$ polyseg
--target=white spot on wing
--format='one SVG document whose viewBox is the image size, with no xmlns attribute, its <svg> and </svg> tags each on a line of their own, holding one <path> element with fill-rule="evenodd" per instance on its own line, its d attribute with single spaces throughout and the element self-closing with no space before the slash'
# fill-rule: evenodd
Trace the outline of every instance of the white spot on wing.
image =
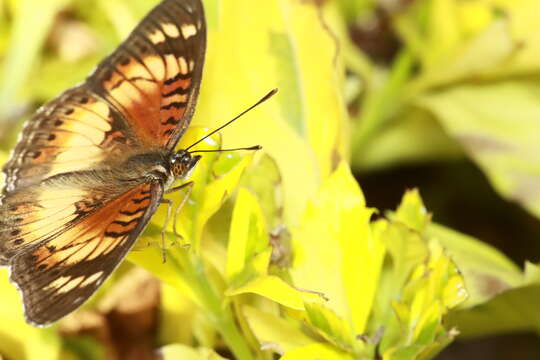
<svg viewBox="0 0 540 360">
<path fill-rule="evenodd" d="M 162 24 L 162 26 L 165 33 L 168 36 L 172 38 L 177 38 L 180 34 L 177 26 L 173 24 L 167 23 Z"/>
<path fill-rule="evenodd" d="M 188 65 L 185 58 L 186 57 L 180 57 L 178 58 L 179 66 L 180 66 L 180 70 L 181 74 L 186 74 L 189 72 Z"/>
<path fill-rule="evenodd" d="M 97 280 L 101 278 L 104 272 L 102 271 L 95 273 L 86 278 L 81 284 L 82 288 L 83 287 L 90 285 L 95 282 L 97 282 Z M 98 285 L 100 284 L 95 284 Z"/>
<path fill-rule="evenodd" d="M 165 41 L 165 37 L 162 31 L 158 30 L 157 30 L 154 32 L 149 34 L 148 36 L 152 43 L 157 44 Z"/>
<path fill-rule="evenodd" d="M 197 29 L 195 25 L 191 24 L 183 24 L 181 27 L 182 33 L 184 38 L 187 39 L 197 34 Z"/>
</svg>

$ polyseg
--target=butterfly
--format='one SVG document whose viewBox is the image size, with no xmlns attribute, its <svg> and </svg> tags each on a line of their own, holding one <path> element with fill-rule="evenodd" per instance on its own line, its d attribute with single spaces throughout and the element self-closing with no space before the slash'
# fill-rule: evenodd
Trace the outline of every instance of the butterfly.
<svg viewBox="0 0 540 360">
<path fill-rule="evenodd" d="M 200 0 L 164 0 L 152 10 L 115 51 L 101 62 L 85 82 L 68 90 L 42 107 L 26 124 L 9 160 L 4 167 L 5 186 L 0 197 L 0 265 L 10 267 L 10 279 L 21 291 L 27 322 L 38 326 L 52 323 L 76 309 L 89 298 L 118 265 L 132 247 L 163 199 L 163 195 L 175 180 L 185 178 L 201 157 L 186 150 L 175 151 L 175 147 L 187 128 L 193 115 L 201 81 L 206 45 L 206 27 L 203 7 Z"/>
</svg>

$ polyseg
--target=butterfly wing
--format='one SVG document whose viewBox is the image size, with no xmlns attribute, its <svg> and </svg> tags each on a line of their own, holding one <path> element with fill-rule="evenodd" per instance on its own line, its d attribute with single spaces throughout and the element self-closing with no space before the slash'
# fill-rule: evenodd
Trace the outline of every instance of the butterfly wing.
<svg viewBox="0 0 540 360">
<path fill-rule="evenodd" d="M 201 80 L 206 42 L 206 28 L 203 9 L 199 0 L 165 0 L 147 15 L 124 42 L 107 58 L 96 69 L 85 83 L 69 90 L 40 109 L 27 124 L 9 162 L 4 167 L 6 178 L 4 194 L 15 189 L 39 183 L 44 179 L 59 174 L 95 168 L 112 158 L 155 148 L 173 149 L 189 124 L 192 116 Z"/>
<path fill-rule="evenodd" d="M 33 186 L 9 193 L 3 199 L 0 208 L 0 265 L 9 265 L 12 258 L 16 255 L 40 244 L 46 242 L 64 232 L 90 214 L 98 210 L 106 203 L 115 197 L 105 186 L 100 189 L 82 188 L 76 184 L 46 185 Z"/>
<path fill-rule="evenodd" d="M 4 168 L 5 184 L 0 201 L 0 265 L 10 265 L 12 272 L 11 278 L 22 289 L 28 320 L 38 323 L 50 322 L 80 305 L 123 258 L 157 207 L 163 190 L 152 190 L 151 200 L 140 219 L 129 221 L 130 227 L 120 240 L 104 227 L 99 234 L 100 225 L 118 226 L 133 211 L 119 212 L 131 191 L 136 192 L 139 186 L 126 184 L 106 176 L 93 176 L 116 167 L 132 156 L 171 151 L 189 124 L 197 98 L 205 52 L 206 30 L 201 0 L 165 0 L 147 15 L 120 47 L 101 63 L 84 83 L 69 90 L 40 109 L 25 126 L 21 138 Z M 83 250 L 62 263 L 62 256 L 79 247 Z M 78 244 L 77 239 L 92 235 L 87 245 Z M 44 260 L 40 257 L 48 251 L 59 254 Z M 79 255 L 93 248 L 97 249 L 89 258 Z M 49 301 L 48 296 L 63 304 L 65 310 Z M 61 280 L 70 280 L 65 286 L 60 286 Z M 62 266 L 48 267 L 61 262 Z"/>
<path fill-rule="evenodd" d="M 141 143 L 134 135 L 128 124 L 117 111 L 88 90 L 84 84 L 69 90 L 37 111 L 35 115 L 27 122 L 23 130 L 19 141 L 11 155 L 10 159 L 4 166 L 5 179 L 4 195 L 25 188 L 41 183 L 44 179 L 60 174 L 86 170 L 98 167 L 109 158 L 132 153 L 141 149 Z"/>
<path fill-rule="evenodd" d="M 194 108 L 202 73 L 206 32 L 203 10 L 200 0 L 165 0 L 148 15 L 119 48 L 100 64 L 86 82 L 69 90 L 40 109 L 26 125 L 8 163 L 4 166 L 5 184 L 0 202 L 0 265 L 6 265 L 6 261 L 18 248 L 42 237 L 38 236 L 21 238 L 13 221 L 19 220 L 18 215 L 26 216 L 24 222 L 34 221 L 34 227 L 47 225 L 47 218 L 54 211 L 55 223 L 61 228 L 80 218 L 68 213 L 78 203 L 93 203 L 96 192 L 69 188 L 70 193 L 80 192 L 62 200 L 57 188 L 43 190 L 44 183 L 55 176 L 64 175 L 67 183 L 78 178 L 78 186 L 92 187 L 73 174 L 115 166 L 132 155 L 159 149 L 172 150 L 188 125 Z M 54 199 L 39 198 L 44 194 L 53 195 Z"/>
<path fill-rule="evenodd" d="M 87 81 L 89 87 L 113 106 L 127 119 L 137 136 L 147 146 L 159 146 L 172 150 L 188 126 L 192 116 L 201 80 L 206 43 L 206 29 L 202 4 L 197 0 L 165 0 L 151 12 L 147 16 L 135 29 L 120 47 L 101 63 Z"/>
<path fill-rule="evenodd" d="M 78 307 L 95 292 L 104 280 L 108 277 L 131 248 L 155 211 L 162 196 L 162 186 L 158 183 L 153 184 L 143 184 L 118 196 L 50 240 L 17 255 L 11 260 L 11 280 L 17 285 L 23 296 L 26 317 L 29 322 L 38 325 L 45 325 L 59 319 Z"/>
</svg>

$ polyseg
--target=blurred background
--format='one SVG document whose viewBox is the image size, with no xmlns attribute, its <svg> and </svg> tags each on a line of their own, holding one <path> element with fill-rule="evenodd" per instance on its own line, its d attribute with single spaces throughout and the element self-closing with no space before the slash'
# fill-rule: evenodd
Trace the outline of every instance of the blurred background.
<svg viewBox="0 0 540 360">
<path fill-rule="evenodd" d="M 295 40 L 313 37 L 324 31 L 328 36 L 324 41 L 308 40 L 296 68 L 288 63 L 274 74 L 260 75 L 266 71 L 257 51 L 256 36 L 261 31 L 257 27 L 258 14 L 251 14 L 244 1 L 235 0 L 230 8 L 219 0 L 209 0 L 205 2 L 210 28 L 247 21 L 252 25 L 254 39 L 211 36 L 208 65 L 202 87 L 201 106 L 194 124 L 220 123 L 236 110 L 221 114 L 209 104 L 232 100 L 237 110 L 276 85 L 281 88 L 282 103 L 290 104 L 291 117 L 301 117 L 302 108 L 297 107 L 303 90 L 326 82 L 311 75 L 307 80 L 301 66 L 317 68 L 319 59 L 331 61 L 334 68 L 332 88 L 336 112 L 324 114 L 328 123 L 312 123 L 305 126 L 315 144 L 329 126 L 337 139 L 331 150 L 314 151 L 322 173 L 329 172 L 338 158 L 348 159 L 369 205 L 383 211 L 397 207 L 405 189 L 418 188 L 435 221 L 491 244 L 522 267 L 526 261 L 540 262 L 540 52 L 540 0 L 274 0 L 280 4 L 296 1 L 319 15 L 318 31 L 298 13 L 288 12 L 272 32 L 294 25 Z M 151 0 L 0 0 L 0 161 L 5 161 L 23 122 L 41 105 L 82 80 L 104 56 L 110 53 L 157 1 Z M 457 340 L 436 359 L 540 359 L 540 339 L 532 329 L 518 329 L 517 333 Z M 151 343 L 159 286 L 145 275 L 140 275 L 132 292 L 152 293 L 143 304 L 133 304 L 143 314 L 136 318 L 146 325 L 144 332 L 136 335 L 142 348 Z M 109 328 L 110 333 L 100 333 L 92 322 L 105 321 L 97 318 L 71 328 L 66 325 L 62 331 L 66 336 L 88 332 L 119 354 L 126 350 L 118 329 Z M 226 141 L 241 145 L 259 141 L 256 126 L 244 131 L 228 130 Z M 229 84 L 236 77 L 253 78 L 252 83 L 261 82 L 241 93 Z M 216 55 L 227 51 L 239 53 L 234 60 L 220 65 Z M 276 51 L 286 58 L 290 49 L 275 38 Z M 117 318 L 112 323 L 126 330 L 132 322 Z M 79 347 L 87 341 L 73 340 Z"/>
</svg>

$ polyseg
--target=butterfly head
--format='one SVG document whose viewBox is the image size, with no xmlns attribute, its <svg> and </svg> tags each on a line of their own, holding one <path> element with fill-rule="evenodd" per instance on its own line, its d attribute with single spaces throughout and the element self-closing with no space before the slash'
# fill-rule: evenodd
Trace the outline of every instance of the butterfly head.
<svg viewBox="0 0 540 360">
<path fill-rule="evenodd" d="M 175 178 L 181 178 L 185 177 L 189 174 L 201 157 L 200 155 L 193 155 L 188 151 L 184 150 L 180 150 L 171 154 L 169 160 L 169 164 L 171 171 Z"/>
</svg>

